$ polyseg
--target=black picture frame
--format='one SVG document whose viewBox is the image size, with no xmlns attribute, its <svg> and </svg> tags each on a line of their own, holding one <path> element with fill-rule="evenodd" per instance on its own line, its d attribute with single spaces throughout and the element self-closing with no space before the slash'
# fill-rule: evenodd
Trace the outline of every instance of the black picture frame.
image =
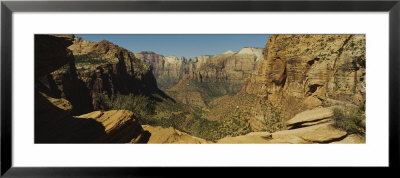
<svg viewBox="0 0 400 178">
<path fill-rule="evenodd" d="M 400 50 L 399 46 L 400 42 L 400 0 L 384 1 L 307 1 L 267 1 L 262 1 L 1 1 L 1 101 L 1 175 L 11 177 L 15 176 L 22 177 L 34 176 L 35 177 L 54 177 L 58 176 L 67 177 L 117 177 L 140 176 L 156 176 L 177 175 L 178 168 L 132 168 L 128 167 L 98 168 L 93 167 L 89 168 L 24 168 L 12 166 L 12 54 L 12 24 L 13 12 L 116 12 L 139 11 L 158 11 L 162 12 L 173 11 L 179 12 L 192 11 L 253 11 L 265 11 L 282 12 L 286 11 L 305 12 L 319 11 L 323 12 L 327 11 L 338 12 L 389 12 L 389 109 L 389 169 L 394 170 L 399 167 L 399 134 L 400 134 L 398 118 L 399 118 L 399 106 L 400 92 L 399 88 L 400 74 Z M 183 168 L 185 172 L 192 172 L 197 174 L 207 174 L 208 171 L 196 170 L 205 168 Z M 243 169 L 239 168 L 227 170 L 229 168 L 222 168 L 217 171 L 234 171 L 230 173 L 240 172 Z M 257 173 L 264 172 L 263 168 L 254 168 L 252 173 Z M 214 168 L 207 168 L 214 172 Z M 330 171 L 330 175 L 335 173 Z"/>
</svg>

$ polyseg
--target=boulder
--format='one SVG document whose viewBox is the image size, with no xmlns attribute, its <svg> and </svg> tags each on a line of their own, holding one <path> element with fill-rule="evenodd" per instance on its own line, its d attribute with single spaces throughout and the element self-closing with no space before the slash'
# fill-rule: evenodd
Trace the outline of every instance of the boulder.
<svg viewBox="0 0 400 178">
<path fill-rule="evenodd" d="M 300 113 L 296 115 L 291 119 L 286 122 L 286 123 L 289 127 L 291 125 L 299 124 L 307 122 L 311 122 L 320 120 L 328 118 L 334 115 L 331 109 L 329 108 L 317 108 L 312 110 L 307 110 Z"/>
<path fill-rule="evenodd" d="M 96 138 L 93 142 L 104 143 L 142 143 L 148 141 L 149 134 L 145 132 L 139 123 L 138 120 L 131 111 L 123 110 L 113 110 L 109 111 L 96 111 L 78 116 L 73 117 L 75 118 L 82 119 L 92 119 L 100 123 L 104 127 L 105 137 Z M 91 129 L 89 128 L 80 128 L 83 129 Z"/>
<path fill-rule="evenodd" d="M 318 107 L 322 105 L 322 101 L 319 99 L 315 97 L 311 96 L 308 97 L 304 99 L 304 106 L 305 104 L 306 108 L 311 109 Z"/>
<path fill-rule="evenodd" d="M 301 143 L 327 143 L 342 139 L 347 135 L 347 132 L 337 129 L 332 126 L 332 122 L 328 123 L 318 124 L 317 125 L 301 128 L 290 130 L 279 131 L 274 133 L 272 133 L 272 142 L 274 142 L 274 140 L 278 140 L 283 141 L 288 140 L 288 142 L 293 142 L 294 138 L 297 137 L 296 139 Z"/>
</svg>

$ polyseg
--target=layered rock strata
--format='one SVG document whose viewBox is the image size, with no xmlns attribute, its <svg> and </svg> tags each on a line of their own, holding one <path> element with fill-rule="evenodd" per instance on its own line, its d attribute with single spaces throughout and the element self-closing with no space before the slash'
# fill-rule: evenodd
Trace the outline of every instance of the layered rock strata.
<svg viewBox="0 0 400 178">
<path fill-rule="evenodd" d="M 137 58 L 141 59 L 151 64 L 153 72 L 158 82 L 159 86 L 164 89 L 168 89 L 175 85 L 182 79 L 186 79 L 195 80 L 201 82 L 227 82 L 242 83 L 244 78 L 246 78 L 248 74 L 255 71 L 258 61 L 262 60 L 264 51 L 263 48 L 245 47 L 238 52 L 234 52 L 230 50 L 224 53 L 218 54 L 214 56 L 208 55 L 204 55 L 188 59 L 183 57 L 179 58 L 175 56 L 163 56 L 150 51 L 146 51 L 135 54 Z"/>
<path fill-rule="evenodd" d="M 318 105 L 318 101 L 325 101 L 329 99 L 344 101 L 358 105 L 365 102 L 365 92 L 366 84 L 365 74 L 366 70 L 365 41 L 365 35 L 271 35 L 266 46 L 264 57 L 258 68 L 256 73 L 249 78 L 245 83 L 242 92 L 252 94 L 256 94 L 264 97 L 273 103 L 278 105 L 290 97 L 302 100 L 309 98 L 305 104 Z"/>
<path fill-rule="evenodd" d="M 249 74 L 250 76 L 245 80 L 240 92 L 234 97 L 225 99 L 215 105 L 211 112 L 224 116 L 228 116 L 234 111 L 245 113 L 240 115 L 240 119 L 250 118 L 252 130 L 257 131 L 269 130 L 271 124 L 275 124 L 277 120 L 283 125 L 278 128 L 293 127 L 289 124 L 288 127 L 286 121 L 303 111 L 320 107 L 327 107 L 337 105 L 353 107 L 365 104 L 366 89 L 366 80 L 365 76 L 366 68 L 365 63 L 366 59 L 365 52 L 365 35 L 359 35 L 271 35 L 268 40 L 264 53 L 264 57 L 259 63 L 255 72 Z M 276 115 L 259 107 L 260 103 L 268 103 L 272 104 L 271 110 L 277 113 Z M 254 98 L 254 96 L 258 97 L 252 101 L 248 101 L 244 98 Z M 234 105 L 231 103 L 238 103 Z"/>
</svg>

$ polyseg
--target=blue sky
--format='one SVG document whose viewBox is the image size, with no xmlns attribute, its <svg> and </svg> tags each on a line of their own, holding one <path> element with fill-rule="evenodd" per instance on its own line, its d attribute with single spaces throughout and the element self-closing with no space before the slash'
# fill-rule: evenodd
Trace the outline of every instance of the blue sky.
<svg viewBox="0 0 400 178">
<path fill-rule="evenodd" d="M 173 55 L 179 57 L 183 56 L 190 58 L 201 55 L 213 55 L 226 52 L 227 50 L 238 51 L 244 47 L 257 47 L 264 48 L 266 44 L 269 35 L 263 34 L 250 34 L 246 35 L 242 34 L 216 35 L 203 34 L 199 35 L 171 35 L 167 34 L 159 35 L 148 35 L 144 34 L 132 35 L 119 35 L 114 34 L 108 35 L 93 34 L 95 35 L 77 34 L 76 36 L 92 41 L 100 41 L 104 39 L 132 51 L 132 52 L 137 53 L 141 51 L 152 51 L 158 54 L 161 54 L 165 56 L 169 56 Z"/>
</svg>

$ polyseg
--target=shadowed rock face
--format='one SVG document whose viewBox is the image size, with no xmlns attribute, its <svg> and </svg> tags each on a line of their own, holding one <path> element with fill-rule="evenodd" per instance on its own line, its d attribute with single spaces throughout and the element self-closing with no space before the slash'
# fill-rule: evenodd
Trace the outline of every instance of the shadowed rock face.
<svg viewBox="0 0 400 178">
<path fill-rule="evenodd" d="M 74 117 L 70 115 L 69 111 L 56 106 L 54 100 L 49 100 L 40 93 L 36 91 L 35 98 L 35 143 L 146 143 L 151 135 L 144 130 L 138 122 L 138 119 L 134 117 L 133 113 L 129 111 L 119 110 L 113 110 L 105 112 L 97 111 L 79 116 Z"/>
<path fill-rule="evenodd" d="M 72 44 L 73 40 L 72 36 L 59 37 L 47 35 L 35 35 L 35 79 L 36 79 L 49 73 L 74 60 L 73 56 L 70 50 L 67 49 L 68 46 Z M 51 51 L 51 53 L 48 52 Z"/>
<path fill-rule="evenodd" d="M 128 111 L 115 110 L 104 112 L 98 111 L 75 117 L 70 114 L 76 112 L 82 112 L 86 110 L 92 110 L 89 105 L 85 109 L 85 104 L 91 103 L 90 91 L 85 82 L 79 79 L 74 63 L 74 58 L 71 51 L 67 49 L 73 36 L 65 35 L 61 37 L 46 35 L 36 35 L 35 38 L 35 73 L 35 143 L 146 143 L 151 135 L 143 129 L 132 112 Z M 54 80 L 52 75 L 48 74 L 61 67 L 66 65 L 61 72 L 54 74 L 60 78 Z M 69 102 L 67 99 L 73 99 Z"/>
</svg>

